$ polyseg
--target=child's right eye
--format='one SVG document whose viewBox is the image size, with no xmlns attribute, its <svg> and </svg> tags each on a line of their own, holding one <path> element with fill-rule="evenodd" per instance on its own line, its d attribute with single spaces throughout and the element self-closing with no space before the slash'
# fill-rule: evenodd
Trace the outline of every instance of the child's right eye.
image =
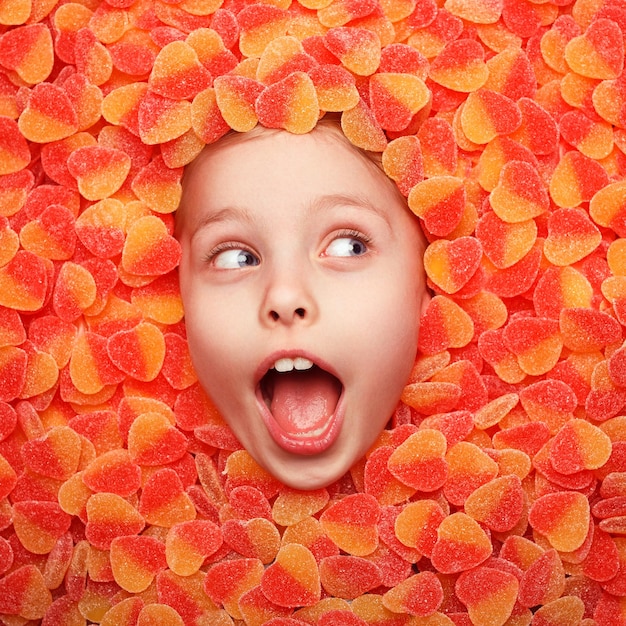
<svg viewBox="0 0 626 626">
<path fill-rule="evenodd" d="M 251 267 L 259 265 L 260 261 L 257 256 L 248 250 L 241 248 L 230 248 L 221 251 L 217 251 L 211 255 L 214 266 L 220 269 L 238 269 L 247 267 Z"/>
</svg>

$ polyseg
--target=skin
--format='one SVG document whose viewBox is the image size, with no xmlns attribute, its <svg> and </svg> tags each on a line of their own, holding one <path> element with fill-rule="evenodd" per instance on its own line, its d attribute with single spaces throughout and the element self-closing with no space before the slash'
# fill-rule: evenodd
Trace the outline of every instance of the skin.
<svg viewBox="0 0 626 626">
<path fill-rule="evenodd" d="M 177 217 L 177 231 L 182 249 L 180 281 L 190 353 L 200 382 L 244 447 L 260 465 L 285 484 L 303 490 L 319 489 L 341 478 L 371 447 L 394 411 L 415 359 L 420 315 L 428 300 L 422 261 L 424 243 L 419 225 L 390 179 L 337 131 L 319 126 L 305 135 L 263 130 L 251 138 L 237 138 L 207 148 L 185 173 L 182 211 Z M 265 407 L 258 382 L 277 357 L 304 356 L 339 378 L 342 393 L 333 415 L 319 432 L 290 433 L 279 426 Z"/>
</svg>

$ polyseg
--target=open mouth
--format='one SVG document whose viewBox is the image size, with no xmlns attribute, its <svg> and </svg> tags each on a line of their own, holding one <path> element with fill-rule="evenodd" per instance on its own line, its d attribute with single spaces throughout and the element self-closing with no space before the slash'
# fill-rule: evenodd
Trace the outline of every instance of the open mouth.
<svg viewBox="0 0 626 626">
<path fill-rule="evenodd" d="M 343 385 L 337 377 L 307 359 L 302 358 L 290 359 L 278 359 L 261 379 L 257 389 L 257 397 L 262 403 L 262 413 L 271 435 L 282 447 L 302 453 L 317 453 L 330 445 L 338 433 L 341 421 L 341 413 L 338 409 L 343 391 Z"/>
</svg>

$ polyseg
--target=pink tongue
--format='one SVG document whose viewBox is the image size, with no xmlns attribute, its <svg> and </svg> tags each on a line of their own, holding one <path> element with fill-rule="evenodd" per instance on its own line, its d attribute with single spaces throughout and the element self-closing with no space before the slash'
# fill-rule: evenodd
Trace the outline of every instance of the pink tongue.
<svg viewBox="0 0 626 626">
<path fill-rule="evenodd" d="M 335 410 L 341 390 L 337 379 L 320 369 L 316 368 L 303 372 L 294 371 L 290 373 L 278 374 L 274 376 L 273 394 L 270 409 L 276 421 L 285 431 L 296 434 L 301 434 L 316 430 L 325 424 L 330 416 Z"/>
</svg>

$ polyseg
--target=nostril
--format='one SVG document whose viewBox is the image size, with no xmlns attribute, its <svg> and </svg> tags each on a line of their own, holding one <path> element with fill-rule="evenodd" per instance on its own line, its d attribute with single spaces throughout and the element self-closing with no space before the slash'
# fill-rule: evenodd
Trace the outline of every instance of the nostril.
<svg viewBox="0 0 626 626">
<path fill-rule="evenodd" d="M 277 321 L 279 318 L 279 316 L 277 312 L 276 311 L 272 311 L 271 310 L 270 315 L 273 321 Z"/>
<path fill-rule="evenodd" d="M 305 309 L 303 308 L 297 308 L 295 311 L 296 315 L 301 318 L 304 318 L 305 316 Z"/>
</svg>

